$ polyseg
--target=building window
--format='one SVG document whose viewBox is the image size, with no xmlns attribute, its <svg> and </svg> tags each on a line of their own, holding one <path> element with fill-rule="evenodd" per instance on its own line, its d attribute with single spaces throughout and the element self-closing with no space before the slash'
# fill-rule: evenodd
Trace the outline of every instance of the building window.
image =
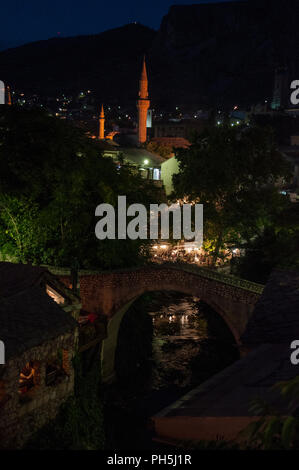
<svg viewBox="0 0 299 470">
<path fill-rule="evenodd" d="M 153 170 L 153 179 L 156 180 L 160 180 L 160 170 L 156 168 Z"/>
<path fill-rule="evenodd" d="M 69 369 L 68 352 L 67 350 L 60 350 L 55 358 L 53 358 L 47 362 L 46 367 L 46 377 L 45 382 L 46 386 L 53 386 L 57 385 L 62 382 L 69 373 Z"/>
<path fill-rule="evenodd" d="M 48 285 L 46 285 L 46 291 L 49 296 L 57 303 L 60 305 L 64 304 L 65 300 L 63 296 L 56 291 L 51 287 Z"/>
</svg>

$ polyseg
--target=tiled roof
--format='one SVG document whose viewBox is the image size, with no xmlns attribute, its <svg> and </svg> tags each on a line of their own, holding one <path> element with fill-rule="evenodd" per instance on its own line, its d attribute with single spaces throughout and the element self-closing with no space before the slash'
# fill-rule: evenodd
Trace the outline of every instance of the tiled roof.
<svg viewBox="0 0 299 470">
<path fill-rule="evenodd" d="M 118 149 L 122 152 L 125 159 L 131 161 L 140 165 L 143 165 L 145 159 L 149 160 L 148 167 L 155 166 L 160 166 L 161 163 L 165 161 L 166 160 L 162 157 L 158 155 L 143 148 L 136 148 L 130 147 L 126 148 L 125 147 Z"/>
<path fill-rule="evenodd" d="M 6 361 L 10 358 L 21 354 L 25 351 L 41 344 L 76 328 L 77 324 L 70 314 L 67 313 L 54 302 L 39 286 L 31 287 L 22 292 L 0 300 L 0 339 L 4 342 Z"/>
<path fill-rule="evenodd" d="M 61 284 L 46 268 L 20 264 L 16 264 L 5 262 L 0 262 L 0 340 L 4 342 L 5 350 L 6 360 L 36 346 L 54 338 L 67 331 L 75 328 L 77 324 L 70 314 L 65 312 L 46 292 L 45 287 L 41 285 L 48 282 L 56 288 L 57 284 L 57 291 L 62 291 L 63 295 L 73 303 L 78 302 L 78 298 L 68 289 Z"/>
<path fill-rule="evenodd" d="M 173 148 L 189 148 L 191 144 L 188 140 L 182 137 L 155 137 L 151 139 L 153 140 L 151 141 L 157 142 L 164 145 L 169 146 Z"/>
<path fill-rule="evenodd" d="M 252 402 L 258 399 L 262 400 L 284 413 L 288 413 L 289 402 L 280 394 L 278 389 L 272 387 L 278 382 L 292 379 L 298 375 L 297 368 L 290 363 L 290 350 L 288 344 L 265 344 L 260 346 L 241 359 L 237 361 L 191 391 L 174 403 L 158 413 L 156 417 L 173 417 L 177 416 L 202 417 L 226 417 L 251 416 L 255 414 L 251 409 Z"/>
<path fill-rule="evenodd" d="M 244 345 L 250 345 L 266 343 L 289 343 L 296 339 L 299 339 L 299 271 L 284 270 L 276 270 L 272 273 L 260 299 L 257 303 L 253 314 L 248 323 L 246 330 L 241 339 Z"/>
<path fill-rule="evenodd" d="M 14 294 L 22 291 L 32 286 L 37 285 L 42 281 L 42 277 L 47 270 L 44 268 L 39 267 L 30 265 L 9 263 L 10 262 L 0 262 L 0 297 L 7 297 Z"/>
</svg>

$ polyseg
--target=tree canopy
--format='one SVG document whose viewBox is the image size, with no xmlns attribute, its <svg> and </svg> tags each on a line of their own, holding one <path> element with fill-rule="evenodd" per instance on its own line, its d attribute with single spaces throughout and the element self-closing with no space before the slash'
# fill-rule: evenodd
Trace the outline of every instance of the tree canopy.
<svg viewBox="0 0 299 470">
<path fill-rule="evenodd" d="M 95 141 L 86 137 L 83 132 L 67 122 L 54 118 L 39 110 L 26 111 L 13 107 L 2 107 L 0 117 L 0 253 L 27 262 L 61 265 L 69 266 L 74 258 L 78 260 L 81 267 L 97 267 L 108 268 L 120 266 L 127 266 L 138 263 L 142 252 L 146 255 L 146 247 L 141 251 L 141 240 L 110 240 L 98 241 L 95 236 L 95 207 L 103 202 L 116 205 L 118 195 L 126 195 L 129 204 L 137 202 L 145 204 L 156 202 L 157 194 L 152 186 L 127 167 L 118 168 L 112 160 L 101 156 L 101 149 Z"/>
<path fill-rule="evenodd" d="M 177 151 L 176 157 L 179 162 L 179 173 L 173 176 L 175 197 L 183 198 L 202 203 L 204 207 L 204 235 L 207 248 L 214 253 L 214 260 L 218 256 L 220 248 L 227 244 L 241 245 L 243 240 L 248 241 L 257 236 L 268 226 L 273 224 L 274 218 L 289 205 L 286 198 L 280 194 L 277 182 L 288 181 L 291 176 L 291 170 L 288 163 L 278 150 L 271 129 L 254 126 L 239 128 L 224 125 L 206 129 L 201 135 L 196 137 L 189 149 L 181 149 Z"/>
</svg>

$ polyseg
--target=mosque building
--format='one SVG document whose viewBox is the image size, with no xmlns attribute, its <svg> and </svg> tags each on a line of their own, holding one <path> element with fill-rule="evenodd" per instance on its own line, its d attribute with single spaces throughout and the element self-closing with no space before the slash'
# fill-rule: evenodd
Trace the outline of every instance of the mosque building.
<svg viewBox="0 0 299 470">
<path fill-rule="evenodd" d="M 127 162 L 138 168 L 143 178 L 153 180 L 157 185 L 162 185 L 161 176 L 161 165 L 166 159 L 148 150 L 144 147 L 148 139 L 147 125 L 151 120 L 151 115 L 149 111 L 150 104 L 148 88 L 148 78 L 146 66 L 146 61 L 144 56 L 143 60 L 141 76 L 139 82 L 139 93 L 137 102 L 138 118 L 137 134 L 133 136 L 126 136 L 131 140 L 131 145 L 126 146 L 122 146 L 113 140 L 117 132 L 112 132 L 105 136 L 105 117 L 103 104 L 101 108 L 99 119 L 99 129 L 98 138 L 101 142 L 103 156 L 112 158 L 117 162 Z"/>
</svg>

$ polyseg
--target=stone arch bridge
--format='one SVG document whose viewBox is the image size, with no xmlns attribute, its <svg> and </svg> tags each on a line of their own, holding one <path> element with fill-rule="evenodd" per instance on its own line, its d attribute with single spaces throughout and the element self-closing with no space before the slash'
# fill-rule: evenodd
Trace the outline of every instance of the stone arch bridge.
<svg viewBox="0 0 299 470">
<path fill-rule="evenodd" d="M 262 293 L 264 286 L 204 268 L 182 264 L 164 264 L 114 271 L 96 272 L 80 272 L 80 292 L 83 310 L 103 314 L 108 317 L 108 337 L 103 343 L 103 377 L 107 382 L 113 378 L 114 370 L 114 358 L 120 324 L 125 313 L 133 302 L 140 296 L 146 292 L 162 290 L 169 291 L 176 291 L 181 293 L 198 297 L 214 309 L 224 320 L 233 334 L 237 345 L 241 345 L 240 338 L 245 329 L 257 301 Z"/>
</svg>

